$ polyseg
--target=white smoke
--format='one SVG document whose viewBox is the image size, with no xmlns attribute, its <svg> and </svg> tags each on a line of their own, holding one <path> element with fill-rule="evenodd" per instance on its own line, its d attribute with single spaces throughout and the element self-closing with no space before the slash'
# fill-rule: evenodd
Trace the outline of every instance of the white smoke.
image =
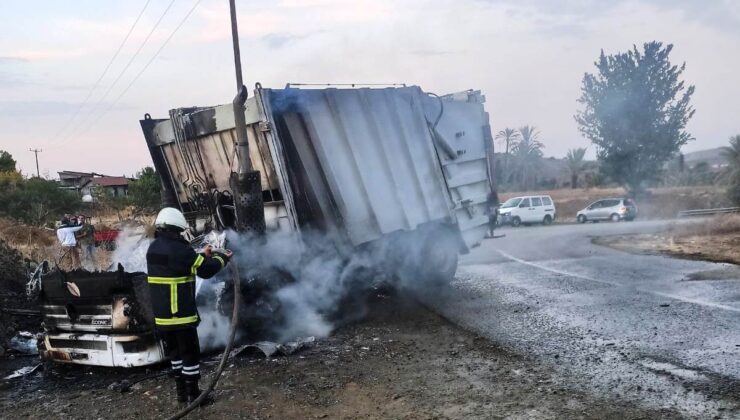
<svg viewBox="0 0 740 420">
<path fill-rule="evenodd" d="M 133 227 L 125 227 L 119 234 L 116 240 L 116 247 L 111 260 L 111 264 L 108 271 L 116 271 L 119 262 L 127 272 L 147 272 L 146 253 L 152 240 L 145 236 L 145 232 L 143 227 L 131 228 Z"/>
<path fill-rule="evenodd" d="M 272 293 L 280 305 L 281 323 L 274 333 L 281 342 L 307 336 L 327 337 L 339 323 L 356 319 L 364 314 L 366 297 L 371 289 L 378 284 L 391 282 L 407 291 L 416 292 L 429 289 L 426 284 L 427 280 L 418 269 L 424 263 L 418 239 L 422 236 L 400 235 L 391 237 L 367 247 L 343 247 L 341 242 L 322 233 L 304 231 L 300 235 L 293 233 L 268 233 L 263 239 L 229 232 L 228 245 L 235 253 L 235 261 L 239 264 L 241 279 L 259 276 L 271 277 L 271 273 L 292 280 Z M 242 287 L 250 287 L 248 283 L 242 281 Z M 434 239 L 428 236 L 426 240 Z"/>
<path fill-rule="evenodd" d="M 364 314 L 365 299 L 372 288 L 378 284 L 391 282 L 405 290 L 416 292 L 428 289 L 425 278 L 418 269 L 424 265 L 424 253 L 419 251 L 423 243 L 436 241 L 438 237 L 402 235 L 391 237 L 370 246 L 354 248 L 324 233 L 304 231 L 300 234 L 274 231 L 260 238 L 228 231 L 226 246 L 234 251 L 233 263 L 238 264 L 242 290 L 255 287 L 252 279 L 259 278 L 270 283 L 261 302 L 268 302 L 264 306 L 276 309 L 270 335 L 279 341 L 284 342 L 307 336 L 326 337 L 341 323 L 356 319 Z M 201 322 L 198 328 L 201 346 L 206 351 L 225 346 L 228 335 L 231 314 L 222 314 L 219 302 L 229 271 L 224 269 L 218 276 L 207 280 L 198 279 L 198 305 Z M 127 271 L 146 271 L 146 252 L 151 241 L 138 232 L 123 231 L 119 237 L 119 244 L 114 256 L 114 266 L 120 262 Z M 245 337 L 245 341 L 254 341 L 249 337 Z"/>
</svg>

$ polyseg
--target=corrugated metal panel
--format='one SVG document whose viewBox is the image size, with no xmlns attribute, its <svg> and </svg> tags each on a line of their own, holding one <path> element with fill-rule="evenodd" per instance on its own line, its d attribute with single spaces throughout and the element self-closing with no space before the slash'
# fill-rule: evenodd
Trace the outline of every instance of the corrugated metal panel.
<svg viewBox="0 0 740 420">
<path fill-rule="evenodd" d="M 493 147 L 488 116 L 483 107 L 484 98 L 478 91 L 470 91 L 446 96 L 439 99 L 427 98 L 427 115 L 441 116 L 434 132 L 453 150 L 454 157 L 440 152 L 440 159 L 451 197 L 455 206 L 455 216 L 464 240 L 469 248 L 478 245 L 486 233 L 488 218 L 485 212 L 487 199 L 491 189 L 488 171 L 487 146 Z"/>
<path fill-rule="evenodd" d="M 303 166 L 312 169 L 307 171 L 308 181 L 317 191 L 322 183 L 326 185 L 345 232 L 353 244 L 361 244 L 399 230 L 413 230 L 419 225 L 430 221 L 452 220 L 452 207 L 424 112 L 425 95 L 418 87 L 378 89 L 327 89 L 317 90 L 289 89 L 264 91 L 263 95 L 270 101 L 272 118 L 278 122 L 283 121 L 284 132 L 279 133 L 282 142 L 290 141 L 294 142 Z"/>
</svg>

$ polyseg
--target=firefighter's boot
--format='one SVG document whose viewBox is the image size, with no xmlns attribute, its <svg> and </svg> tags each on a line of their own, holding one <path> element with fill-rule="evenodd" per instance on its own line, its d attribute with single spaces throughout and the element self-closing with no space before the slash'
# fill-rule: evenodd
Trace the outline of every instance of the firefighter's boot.
<svg viewBox="0 0 740 420">
<path fill-rule="evenodd" d="M 188 391 L 185 379 L 181 377 L 175 377 L 176 388 L 177 402 L 183 404 L 188 402 Z"/>
<path fill-rule="evenodd" d="M 202 392 L 198 385 L 198 379 L 186 379 L 187 397 L 187 403 L 191 404 L 199 397 Z M 209 394 L 199 405 L 200 407 L 212 404 L 214 401 Z"/>
</svg>

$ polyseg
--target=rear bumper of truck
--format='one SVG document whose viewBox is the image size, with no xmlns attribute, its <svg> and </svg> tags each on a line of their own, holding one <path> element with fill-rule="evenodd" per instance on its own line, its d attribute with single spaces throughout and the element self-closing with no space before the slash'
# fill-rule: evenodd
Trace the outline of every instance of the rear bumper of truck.
<svg viewBox="0 0 740 420">
<path fill-rule="evenodd" d="M 74 364 L 113 367 L 134 367 L 145 366 L 159 363 L 165 360 L 165 355 L 160 341 L 152 333 L 136 334 L 84 334 L 61 332 L 59 333 L 48 333 L 44 337 L 40 352 L 42 358 L 49 361 Z"/>
</svg>

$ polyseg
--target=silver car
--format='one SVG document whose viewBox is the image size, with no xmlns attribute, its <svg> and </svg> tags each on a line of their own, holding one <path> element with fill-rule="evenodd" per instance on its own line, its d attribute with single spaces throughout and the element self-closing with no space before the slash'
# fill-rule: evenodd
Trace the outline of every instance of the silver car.
<svg viewBox="0 0 740 420">
<path fill-rule="evenodd" d="M 577 212 L 577 222 L 582 223 L 589 221 L 597 222 L 603 220 L 609 220 L 617 222 L 623 220 L 632 221 L 637 215 L 637 207 L 633 199 L 625 198 L 611 198 L 599 200 L 591 204 L 587 207 Z"/>
</svg>

